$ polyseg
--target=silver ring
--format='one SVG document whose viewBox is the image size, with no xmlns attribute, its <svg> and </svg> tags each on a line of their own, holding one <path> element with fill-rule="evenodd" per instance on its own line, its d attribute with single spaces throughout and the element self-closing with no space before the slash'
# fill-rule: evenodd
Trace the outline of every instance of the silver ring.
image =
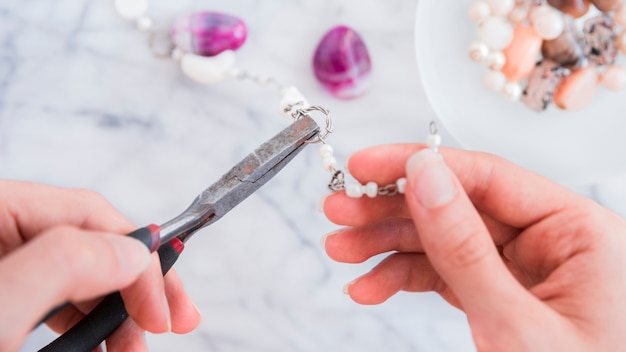
<svg viewBox="0 0 626 352">
<path fill-rule="evenodd" d="M 325 125 L 326 123 L 325 129 L 323 133 L 317 136 L 317 139 L 310 141 L 306 141 L 306 143 L 313 144 L 322 143 L 326 143 L 326 138 L 333 132 L 332 127 L 333 129 L 333 121 L 330 114 L 329 110 L 323 107 L 319 106 L 310 106 L 310 107 L 297 110 L 294 114 L 294 118 L 297 120 L 305 116 L 309 114 L 307 113 L 318 111 L 325 115 Z"/>
</svg>

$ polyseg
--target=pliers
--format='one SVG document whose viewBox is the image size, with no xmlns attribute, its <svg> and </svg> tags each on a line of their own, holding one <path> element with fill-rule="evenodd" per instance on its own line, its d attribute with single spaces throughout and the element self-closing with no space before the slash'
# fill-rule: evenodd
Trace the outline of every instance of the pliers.
<svg viewBox="0 0 626 352">
<path fill-rule="evenodd" d="M 139 229 L 127 235 L 142 241 L 151 251 L 158 251 L 163 275 L 167 273 L 184 249 L 184 244 L 194 233 L 218 220 L 259 188 L 275 175 L 287 164 L 309 143 L 315 142 L 320 132 L 318 124 L 308 115 L 304 115 L 272 138 L 261 145 L 208 188 L 201 193 L 184 212 L 160 226 L 154 224 Z M 90 352 L 98 346 L 123 323 L 128 316 L 119 291 L 105 297 L 102 302 L 74 326 L 40 351 L 73 351 Z M 52 311 L 46 317 L 53 315 Z"/>
</svg>

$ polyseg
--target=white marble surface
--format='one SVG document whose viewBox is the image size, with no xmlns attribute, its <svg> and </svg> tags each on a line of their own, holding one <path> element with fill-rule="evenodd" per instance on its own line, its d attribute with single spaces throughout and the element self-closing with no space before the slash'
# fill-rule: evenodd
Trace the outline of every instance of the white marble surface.
<svg viewBox="0 0 626 352">
<path fill-rule="evenodd" d="M 77 0 L 3 0 L 0 4 L 0 177 L 98 190 L 138 225 L 162 222 L 178 214 L 201 191 L 256 146 L 289 123 L 277 114 L 278 93 L 246 82 L 227 82 L 213 86 L 201 86 L 185 78 L 172 60 L 155 59 L 145 45 L 146 36 L 116 16 L 111 1 Z M 307 149 L 279 175 L 225 218 L 193 237 L 176 267 L 204 317 L 199 330 L 184 336 L 169 334 L 146 337 L 152 351 L 474 351 L 465 317 L 431 294 L 399 294 L 381 306 L 358 306 L 341 293 L 342 285 L 375 265 L 376 259 L 360 265 L 343 265 L 328 260 L 319 245 L 319 237 L 335 228 L 316 209 L 318 200 L 325 192 L 328 174 L 320 169 L 316 148 Z M 154 0 L 149 14 L 159 23 L 167 23 L 177 16 L 198 10 L 218 10 L 242 17 L 249 26 L 249 40 L 238 53 L 239 66 L 254 72 L 269 73 L 282 82 L 298 85 L 311 102 L 332 109 L 336 133 L 331 140 L 341 161 L 355 150 L 371 145 L 422 140 L 433 117 L 423 92 L 414 60 L 413 30 L 416 0 L 286 0 L 264 1 L 248 0 L 176 1 Z M 338 101 L 323 92 L 313 77 L 310 65 L 314 47 L 325 31 L 337 24 L 349 24 L 362 34 L 371 52 L 374 68 L 372 86 L 367 97 L 347 102 Z M 626 215 L 624 181 L 618 179 L 598 185 L 573 185 L 576 190 L 599 200 Z M 34 350 L 53 337 L 42 328 L 31 335 L 23 350 Z M 443 131 L 445 145 L 456 145 Z"/>
</svg>

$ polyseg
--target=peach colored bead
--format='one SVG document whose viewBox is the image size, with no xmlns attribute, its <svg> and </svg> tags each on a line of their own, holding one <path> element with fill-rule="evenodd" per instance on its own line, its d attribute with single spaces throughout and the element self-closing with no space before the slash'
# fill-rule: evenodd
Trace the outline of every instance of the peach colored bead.
<svg viewBox="0 0 626 352">
<path fill-rule="evenodd" d="M 591 66 L 575 71 L 564 79 L 559 85 L 556 90 L 553 97 L 555 104 L 560 108 L 564 110 L 575 110 L 580 109 L 586 106 L 592 101 L 601 80 L 601 77 L 595 66 Z"/>
<path fill-rule="evenodd" d="M 502 71 L 509 81 L 515 82 L 523 79 L 530 75 L 535 67 L 541 50 L 542 40 L 530 26 L 517 26 L 514 31 L 513 39 L 511 43 L 503 52 L 507 61 L 502 69 Z"/>
</svg>

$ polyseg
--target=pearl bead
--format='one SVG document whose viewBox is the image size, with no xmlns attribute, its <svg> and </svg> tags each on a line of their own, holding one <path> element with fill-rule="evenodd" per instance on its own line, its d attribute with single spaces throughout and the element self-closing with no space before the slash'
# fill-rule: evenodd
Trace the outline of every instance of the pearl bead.
<svg viewBox="0 0 626 352">
<path fill-rule="evenodd" d="M 550 40 L 555 39 L 561 35 L 564 29 L 564 22 L 563 15 L 559 12 L 546 6 L 541 7 L 546 9 L 537 10 L 533 13 L 532 22 L 533 28 L 540 37 L 545 40 Z"/>
<path fill-rule="evenodd" d="M 497 71 L 502 69 L 506 63 L 506 58 L 502 51 L 494 51 L 489 54 L 486 60 L 488 66 L 491 70 L 495 70 Z"/>
<path fill-rule="evenodd" d="M 469 18 L 476 23 L 480 23 L 486 19 L 491 15 L 491 9 L 489 5 L 484 1 L 476 1 L 470 5 L 468 12 Z"/>
<path fill-rule="evenodd" d="M 230 70 L 234 67 L 235 61 L 235 54 L 233 51 L 227 50 L 216 56 L 210 57 L 205 57 L 187 53 L 182 56 L 181 63 L 181 69 L 190 78 L 200 83 L 211 84 L 219 82 L 229 77 Z"/>
<path fill-rule="evenodd" d="M 489 48 L 485 43 L 479 42 L 473 42 L 470 46 L 469 51 L 469 55 L 472 60 L 476 62 L 482 62 L 486 60 L 489 54 Z"/>
<path fill-rule="evenodd" d="M 505 75 L 500 71 L 489 71 L 485 76 L 483 82 L 488 89 L 492 91 L 498 92 L 502 91 L 503 87 L 507 82 Z"/>
<path fill-rule="evenodd" d="M 491 10 L 492 15 L 499 16 L 504 16 L 508 14 L 512 11 L 515 6 L 515 0 L 486 0 Z"/>
<path fill-rule="evenodd" d="M 149 5 L 149 0 L 115 0 L 115 8 L 119 15 L 123 18 L 129 20 L 134 20 L 139 18 L 143 16 L 147 12 Z"/>
<path fill-rule="evenodd" d="M 399 194 L 405 194 L 406 185 L 407 179 L 405 178 L 401 178 L 396 181 L 396 183 L 397 189 Z"/>
<path fill-rule="evenodd" d="M 614 21 L 619 25 L 623 27 L 626 27 L 626 4 L 622 4 L 615 12 L 613 16 Z"/>
<path fill-rule="evenodd" d="M 152 19 L 146 16 L 141 16 L 143 17 L 138 18 L 136 24 L 137 28 L 141 31 L 143 32 L 147 32 L 151 30 L 153 26 L 153 22 Z"/>
<path fill-rule="evenodd" d="M 330 155 L 328 156 L 323 157 L 322 161 L 324 170 L 326 171 L 330 171 L 337 168 L 337 161 L 335 157 L 331 155 Z"/>
<path fill-rule="evenodd" d="M 364 193 L 370 198 L 375 198 L 378 194 L 378 187 L 377 183 L 373 182 L 369 182 L 364 186 L 363 187 L 363 193 Z"/>
<path fill-rule="evenodd" d="M 362 187 L 360 184 L 356 183 L 347 183 L 345 189 L 346 195 L 351 198 L 361 198 L 363 195 Z"/>
<path fill-rule="evenodd" d="M 440 135 L 438 134 L 429 134 L 426 139 L 426 144 L 429 148 L 436 149 L 441 145 L 442 139 Z"/>
<path fill-rule="evenodd" d="M 626 69 L 618 65 L 613 65 L 608 67 L 604 73 L 602 77 L 602 82 L 608 89 L 616 91 L 622 90 L 626 85 Z"/>
<path fill-rule="evenodd" d="M 319 155 L 322 157 L 332 156 L 334 155 L 334 151 L 333 147 L 328 144 L 322 144 L 319 149 Z"/>
<path fill-rule="evenodd" d="M 494 50 L 501 50 L 507 47 L 511 42 L 513 38 L 514 30 L 511 23 L 500 17 L 490 17 L 479 26 L 478 33 L 480 39 L 490 48 Z"/>
<path fill-rule="evenodd" d="M 522 89 L 520 85 L 517 83 L 511 82 L 504 85 L 502 92 L 505 97 L 506 98 L 511 101 L 518 101 L 521 97 L 522 93 Z"/>
</svg>

